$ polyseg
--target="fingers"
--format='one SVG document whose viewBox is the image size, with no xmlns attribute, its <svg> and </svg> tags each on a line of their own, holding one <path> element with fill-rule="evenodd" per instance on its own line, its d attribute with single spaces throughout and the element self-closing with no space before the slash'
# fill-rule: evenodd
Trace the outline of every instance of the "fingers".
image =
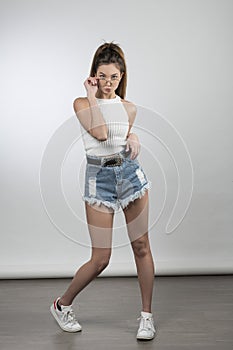
<svg viewBox="0 0 233 350">
<path fill-rule="evenodd" d="M 135 159 L 138 155 L 140 150 L 140 147 L 136 146 L 135 148 L 135 146 L 131 148 L 131 152 L 130 157 L 131 159 Z"/>
<path fill-rule="evenodd" d="M 98 79 L 95 77 L 90 77 L 86 79 L 85 83 L 86 83 L 92 86 L 97 86 L 98 84 Z"/>
<path fill-rule="evenodd" d="M 98 89 L 98 79 L 95 77 L 89 77 L 85 80 L 84 85 L 87 92 L 87 94 L 91 94 L 92 95 L 93 93 L 94 97 Z"/>
<path fill-rule="evenodd" d="M 129 149 L 131 150 L 130 159 L 135 159 L 138 155 L 140 151 L 140 143 L 137 135 L 133 133 L 132 133 L 128 135 L 126 146 L 128 151 Z"/>
<path fill-rule="evenodd" d="M 128 140 L 126 146 L 126 150 L 127 152 L 130 148 L 131 152 L 130 155 L 130 159 L 135 159 L 138 155 L 140 151 L 140 146 L 139 142 L 134 141 L 130 140 Z"/>
</svg>

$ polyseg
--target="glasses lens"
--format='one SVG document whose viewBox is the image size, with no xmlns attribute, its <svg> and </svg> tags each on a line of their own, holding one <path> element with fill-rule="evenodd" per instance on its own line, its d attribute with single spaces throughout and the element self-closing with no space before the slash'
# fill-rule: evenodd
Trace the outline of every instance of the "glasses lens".
<svg viewBox="0 0 233 350">
<path fill-rule="evenodd" d="M 118 81 L 119 80 L 117 76 L 116 78 L 115 76 L 108 79 L 102 76 L 101 76 L 97 78 L 99 79 L 99 80 L 108 82 L 111 81 L 109 82 Z"/>
</svg>

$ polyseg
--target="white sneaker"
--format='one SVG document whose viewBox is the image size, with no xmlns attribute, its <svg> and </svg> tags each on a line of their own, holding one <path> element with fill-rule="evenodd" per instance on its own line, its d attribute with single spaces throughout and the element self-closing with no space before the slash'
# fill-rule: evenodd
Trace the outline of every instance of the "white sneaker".
<svg viewBox="0 0 233 350">
<path fill-rule="evenodd" d="M 142 339 L 149 340 L 154 339 L 156 331 L 155 329 L 154 322 L 152 314 L 147 315 L 143 312 L 141 312 L 141 316 L 136 320 L 140 320 L 140 324 L 139 327 L 137 334 L 137 339 L 144 340 Z"/>
<path fill-rule="evenodd" d="M 51 306 L 50 310 L 55 319 L 59 325 L 64 331 L 71 332 L 76 332 L 81 331 L 82 327 L 81 326 L 78 322 L 75 317 L 75 315 L 72 309 L 72 305 L 66 306 L 61 305 L 61 307 L 62 311 L 58 310 L 57 303 L 60 298 L 61 297 L 58 297 Z"/>
</svg>

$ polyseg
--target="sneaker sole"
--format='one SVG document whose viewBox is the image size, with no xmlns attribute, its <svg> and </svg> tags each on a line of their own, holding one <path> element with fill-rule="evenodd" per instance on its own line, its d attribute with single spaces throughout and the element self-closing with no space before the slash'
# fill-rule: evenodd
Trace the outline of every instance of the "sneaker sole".
<svg viewBox="0 0 233 350">
<path fill-rule="evenodd" d="M 143 337 L 137 336 L 137 339 L 140 340 L 150 340 L 154 339 L 155 336 L 146 338 L 147 337 Z"/>
<path fill-rule="evenodd" d="M 138 335 L 136 338 L 139 340 L 150 340 L 154 339 L 157 333 L 156 331 L 153 336 L 154 337 L 147 337 L 143 336 L 145 337 Z"/>
<path fill-rule="evenodd" d="M 54 305 L 52 304 L 50 308 L 50 311 L 53 316 L 59 325 L 61 329 L 67 332 L 74 333 L 74 332 L 78 332 L 82 330 L 82 328 L 80 325 L 80 329 L 74 330 L 68 330 L 65 328 L 63 326 L 60 321 L 60 320 L 57 315 L 54 309 Z"/>
</svg>

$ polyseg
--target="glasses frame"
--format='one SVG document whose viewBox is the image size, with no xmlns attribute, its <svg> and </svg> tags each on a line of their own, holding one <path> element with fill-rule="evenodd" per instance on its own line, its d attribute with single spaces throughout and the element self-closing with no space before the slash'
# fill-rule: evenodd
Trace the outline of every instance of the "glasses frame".
<svg viewBox="0 0 233 350">
<path fill-rule="evenodd" d="M 114 77 L 109 78 L 101 77 L 97 77 L 97 79 L 101 81 L 105 81 L 106 83 L 110 82 L 111 83 L 115 83 L 113 82 L 119 81 L 122 79 L 120 78 L 112 78 Z"/>
</svg>

